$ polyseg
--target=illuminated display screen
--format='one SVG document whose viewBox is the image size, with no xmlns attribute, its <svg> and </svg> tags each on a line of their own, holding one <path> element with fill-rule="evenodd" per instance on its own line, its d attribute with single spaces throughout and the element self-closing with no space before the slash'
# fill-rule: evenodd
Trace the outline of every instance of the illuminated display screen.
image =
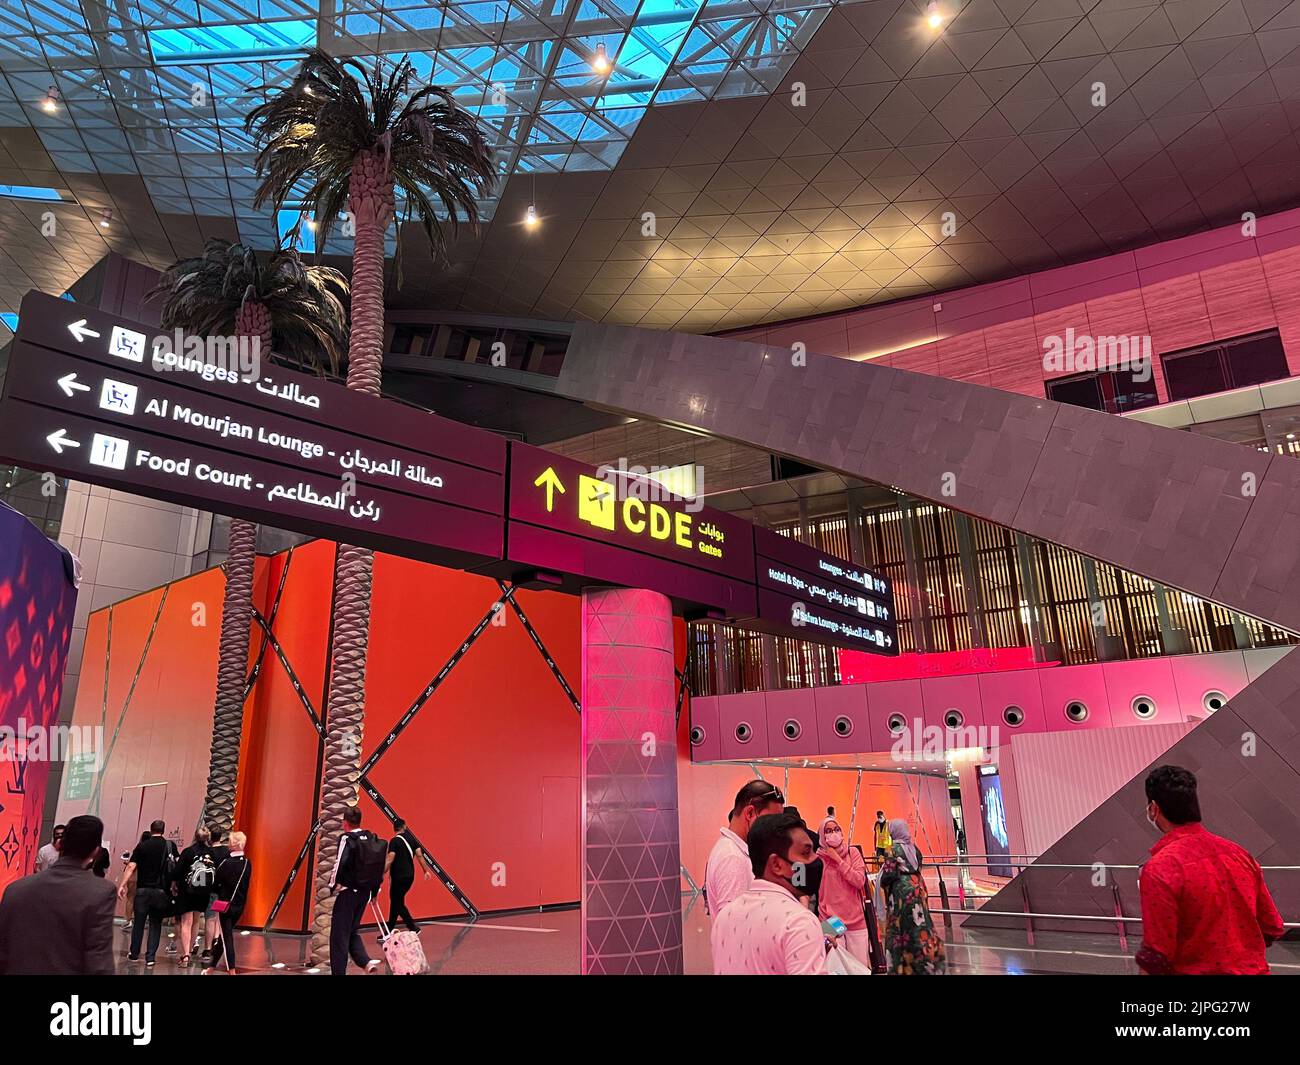
<svg viewBox="0 0 1300 1065">
<path fill-rule="evenodd" d="M 993 876 L 1010 878 L 1014 872 L 1009 862 L 1010 842 L 1006 812 L 999 774 L 996 766 L 982 764 L 978 769 L 978 781 L 986 854 L 990 857 L 989 873 Z M 1002 858 L 1007 864 L 995 864 L 991 861 L 995 857 Z"/>
</svg>

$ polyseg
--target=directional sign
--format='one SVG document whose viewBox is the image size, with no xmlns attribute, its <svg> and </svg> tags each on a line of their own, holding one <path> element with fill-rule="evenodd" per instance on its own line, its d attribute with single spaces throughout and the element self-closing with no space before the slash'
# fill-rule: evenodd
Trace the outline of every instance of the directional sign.
<svg viewBox="0 0 1300 1065">
<path fill-rule="evenodd" d="M 701 607 L 758 629 L 880 654 L 898 653 L 891 587 L 878 575 L 672 493 L 657 481 L 587 464 L 403 405 L 265 363 L 250 374 L 210 346 L 191 353 L 191 340 L 42 294 L 30 292 L 23 302 L 0 407 L 0 457 L 30 468 L 441 564 L 514 578 L 539 570 L 561 574 L 560 586 L 571 591 L 596 583 L 660 590 L 684 609 Z"/>
<path fill-rule="evenodd" d="M 718 608 L 731 615 L 755 611 L 753 543 L 750 524 L 730 515 L 674 496 L 659 482 L 601 469 L 537 448 L 512 442 L 510 448 L 510 492 L 507 555 L 512 562 L 573 574 L 594 582 L 654 588 L 679 601 Z"/>
<path fill-rule="evenodd" d="M 757 598 L 756 616 L 743 622 L 758 630 L 880 654 L 898 654 L 898 644 L 891 582 L 880 575 L 766 529 L 754 527 Z"/>
<path fill-rule="evenodd" d="M 410 493 L 441 502 L 499 514 L 502 507 L 502 473 L 432 457 L 385 440 L 362 438 L 316 422 L 231 403 L 229 399 L 171 373 L 138 367 L 107 366 L 56 352 L 33 348 L 24 341 L 17 341 L 5 392 L 12 398 L 53 407 L 117 425 L 219 448 L 238 450 L 249 455 L 342 479 L 349 474 L 357 483 Z M 308 377 L 314 398 L 322 382 Z M 498 437 L 481 433 L 496 446 Z M 461 426 L 470 434 L 480 431 Z"/>
<path fill-rule="evenodd" d="M 216 360 L 178 356 L 183 338 L 168 336 L 169 344 L 156 345 L 158 331 L 35 292 L 23 300 L 19 330 L 11 354 L 0 426 L 0 455 L 22 465 L 201 508 L 445 564 L 471 566 L 503 558 L 506 444 L 501 437 L 387 400 L 367 396 L 312 376 L 269 366 L 250 380 Z"/>
</svg>

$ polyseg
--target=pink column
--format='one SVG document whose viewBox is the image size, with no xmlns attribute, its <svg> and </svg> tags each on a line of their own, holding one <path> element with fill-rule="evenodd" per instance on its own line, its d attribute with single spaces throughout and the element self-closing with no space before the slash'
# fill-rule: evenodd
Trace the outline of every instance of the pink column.
<svg viewBox="0 0 1300 1065">
<path fill-rule="evenodd" d="M 681 974 L 683 970 L 672 615 L 669 600 L 657 592 L 629 589 L 589 589 L 583 593 L 582 751 L 583 826 L 582 969 L 583 974 Z"/>
</svg>

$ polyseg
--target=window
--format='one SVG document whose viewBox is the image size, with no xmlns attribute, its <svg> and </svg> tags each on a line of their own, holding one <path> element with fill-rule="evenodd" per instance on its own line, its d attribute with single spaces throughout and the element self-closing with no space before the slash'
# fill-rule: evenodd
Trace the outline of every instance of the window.
<svg viewBox="0 0 1300 1065">
<path fill-rule="evenodd" d="M 1047 398 L 1057 402 L 1118 414 L 1151 406 L 1159 403 L 1149 365 L 1139 371 L 1127 370 L 1105 371 L 1073 375 L 1046 381 Z"/>
<path fill-rule="evenodd" d="M 425 326 L 395 325 L 389 351 L 394 354 L 424 355 L 428 340 L 432 335 L 433 327 Z"/>
<path fill-rule="evenodd" d="M 1219 342 L 1209 346 L 1161 355 L 1170 400 L 1186 399 L 1221 392 L 1288 377 L 1289 371 L 1280 337 L 1276 329 Z"/>
</svg>

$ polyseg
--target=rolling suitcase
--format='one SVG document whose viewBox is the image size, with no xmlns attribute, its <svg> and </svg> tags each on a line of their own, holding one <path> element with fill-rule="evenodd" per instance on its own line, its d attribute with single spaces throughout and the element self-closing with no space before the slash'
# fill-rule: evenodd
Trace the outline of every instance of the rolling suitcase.
<svg viewBox="0 0 1300 1065">
<path fill-rule="evenodd" d="M 389 968 L 394 975 L 422 975 L 428 971 L 429 965 L 421 943 L 417 934 L 408 930 L 397 931 L 390 929 L 383 919 L 376 901 L 372 898 L 372 905 L 381 934 L 381 946 Z"/>
</svg>

